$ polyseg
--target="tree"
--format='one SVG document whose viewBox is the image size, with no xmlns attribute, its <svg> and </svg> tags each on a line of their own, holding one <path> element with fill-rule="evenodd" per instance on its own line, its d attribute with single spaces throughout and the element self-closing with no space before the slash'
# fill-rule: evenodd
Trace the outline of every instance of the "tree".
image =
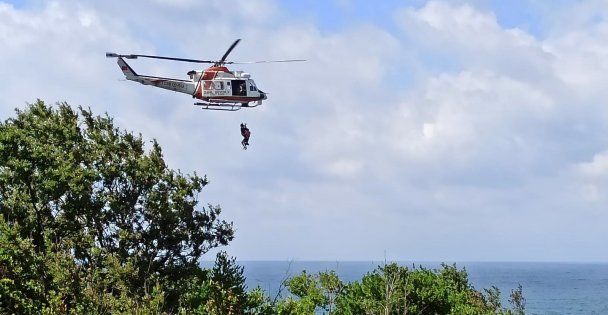
<svg viewBox="0 0 608 315">
<path fill-rule="evenodd" d="M 168 310 L 176 307 L 180 293 L 191 283 L 189 279 L 202 275 L 202 270 L 198 264 L 199 258 L 210 249 L 228 243 L 233 237 L 232 224 L 218 218 L 221 212 L 220 206 L 198 207 L 198 195 L 208 183 L 207 179 L 196 174 L 186 175 L 166 167 L 159 144 L 154 139 L 149 150 L 141 136 L 116 128 L 110 116 L 94 116 L 92 112 L 81 107 L 76 110 L 63 102 L 54 108 L 39 100 L 22 111 L 16 109 L 16 116 L 0 124 L 0 213 L 8 227 L 18 235 L 21 240 L 30 240 L 33 253 L 43 258 L 52 253 L 68 253 L 78 271 L 86 273 L 91 281 L 103 280 L 104 284 L 100 291 L 118 293 L 117 283 L 124 283 L 126 289 L 141 297 L 150 293 L 158 283 L 166 296 Z M 36 265 L 36 277 L 42 279 L 42 292 L 49 292 L 54 282 L 44 262 Z M 123 267 L 123 273 L 103 274 Z"/>
<path fill-rule="evenodd" d="M 304 270 L 302 273 L 293 277 L 287 281 L 286 285 L 289 291 L 298 300 L 288 299 L 278 305 L 280 314 L 314 314 L 316 309 L 324 307 L 327 302 L 324 296 L 322 287 L 320 285 L 319 277 L 307 273 Z"/>
<path fill-rule="evenodd" d="M 510 296 L 509 301 L 513 307 L 513 313 L 517 315 L 524 315 L 525 313 L 525 308 L 526 300 L 524 296 L 523 295 L 523 289 L 521 284 L 518 284 L 518 285 L 517 289 L 513 289 L 511 292 Z"/>
<path fill-rule="evenodd" d="M 185 299 L 186 305 L 183 312 L 189 314 L 214 315 L 240 315 L 244 314 L 255 315 L 270 315 L 277 314 L 272 305 L 269 297 L 263 292 L 259 286 L 248 292 L 246 287 L 244 274 L 244 267 L 238 265 L 235 258 L 222 251 L 217 254 L 214 266 L 210 269 L 206 271 L 206 275 L 198 285 L 192 290 L 186 294 Z"/>
<path fill-rule="evenodd" d="M 421 267 L 409 269 L 392 263 L 380 267 L 365 275 L 361 280 L 349 283 L 345 288 L 344 292 L 337 297 L 335 314 L 346 315 L 364 314 L 368 315 L 443 314 L 511 314 L 510 310 L 505 309 L 500 306 L 500 292 L 496 289 L 486 291 L 490 297 L 485 297 L 469 284 L 468 276 L 465 270 L 460 270 L 453 266 L 443 264 L 441 269 L 433 270 Z"/>
<path fill-rule="evenodd" d="M 408 283 L 410 275 L 408 268 L 392 263 L 380 266 L 372 272 L 365 275 L 360 282 L 356 281 L 348 284 L 345 289 L 343 294 L 337 298 L 337 310 L 336 314 L 366 314 L 373 315 L 407 314 L 408 304 Z"/>
<path fill-rule="evenodd" d="M 38 277 L 38 267 L 42 262 L 41 256 L 36 255 L 31 241 L 22 239 L 16 229 L 8 226 L 0 215 L 0 313 L 32 314 L 36 309 L 41 309 L 44 296 L 41 281 L 37 281 Z"/>
<path fill-rule="evenodd" d="M 247 307 L 248 303 L 245 282 L 245 277 L 243 276 L 244 268 L 236 264 L 236 258 L 230 258 L 225 252 L 218 252 L 215 263 L 212 269 L 208 273 L 203 282 L 191 294 L 190 300 L 196 314 L 219 315 L 229 315 L 242 314 Z"/>
</svg>

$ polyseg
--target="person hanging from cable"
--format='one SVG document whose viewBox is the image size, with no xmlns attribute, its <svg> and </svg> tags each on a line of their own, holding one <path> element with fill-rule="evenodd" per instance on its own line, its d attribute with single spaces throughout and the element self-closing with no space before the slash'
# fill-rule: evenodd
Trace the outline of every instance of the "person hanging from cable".
<svg viewBox="0 0 608 315">
<path fill-rule="evenodd" d="M 249 143 L 250 134 L 251 134 L 249 129 L 247 128 L 246 124 L 242 123 L 241 122 L 240 128 L 241 134 L 243 137 L 243 139 L 241 143 L 243 146 L 243 150 L 246 150 Z"/>
</svg>

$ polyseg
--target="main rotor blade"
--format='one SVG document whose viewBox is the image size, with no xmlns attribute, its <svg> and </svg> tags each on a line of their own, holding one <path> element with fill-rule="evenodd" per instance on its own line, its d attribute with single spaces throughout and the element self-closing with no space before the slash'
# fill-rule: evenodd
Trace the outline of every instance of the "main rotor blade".
<svg viewBox="0 0 608 315">
<path fill-rule="evenodd" d="M 294 59 L 290 60 L 280 60 L 260 61 L 227 61 L 223 63 L 226 64 L 248 64 L 267 63 L 273 63 L 292 62 L 299 62 L 306 61 L 308 60 L 300 59 Z"/>
<path fill-rule="evenodd" d="M 237 39 L 228 49 L 222 57 L 216 64 L 220 65 L 224 64 L 227 57 L 230 53 L 236 46 L 240 41 L 242 39 Z"/>
<path fill-rule="evenodd" d="M 136 58 L 140 57 L 145 58 L 168 60 L 180 61 L 194 63 L 215 63 L 215 61 L 205 60 L 190 59 L 184 58 L 168 57 L 162 56 L 148 55 L 144 55 L 133 54 L 129 55 L 126 55 L 129 57 Z"/>
</svg>

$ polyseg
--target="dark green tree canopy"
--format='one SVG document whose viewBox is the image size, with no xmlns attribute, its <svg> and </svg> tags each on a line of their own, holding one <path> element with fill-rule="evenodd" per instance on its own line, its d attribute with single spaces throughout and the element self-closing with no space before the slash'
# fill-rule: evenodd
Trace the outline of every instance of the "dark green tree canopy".
<svg viewBox="0 0 608 315">
<path fill-rule="evenodd" d="M 206 178 L 196 175 L 186 175 L 168 168 L 164 161 L 160 145 L 154 139 L 148 150 L 142 136 L 118 129 L 109 116 L 96 116 L 88 109 L 74 109 L 65 103 L 49 106 L 39 100 L 24 110 L 16 110 L 16 116 L 0 124 L 0 213 L 7 224 L 18 230 L 23 239 L 31 238 L 36 252 L 44 255 L 48 247 L 60 248 L 72 254 L 76 264 L 85 268 L 99 268 L 110 256 L 122 265 L 131 264 L 138 274 L 130 279 L 134 288 L 144 288 L 144 283 L 153 276 L 178 283 L 185 270 L 199 270 L 198 263 L 200 257 L 210 249 L 228 243 L 233 237 L 232 224 L 219 219 L 220 207 L 211 205 L 199 207 L 198 195 L 208 182 Z"/>
</svg>

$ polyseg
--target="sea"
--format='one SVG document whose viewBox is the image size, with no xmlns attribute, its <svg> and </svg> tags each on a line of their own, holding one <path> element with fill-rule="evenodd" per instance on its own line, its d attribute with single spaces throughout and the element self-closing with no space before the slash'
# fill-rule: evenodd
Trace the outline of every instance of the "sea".
<svg viewBox="0 0 608 315">
<path fill-rule="evenodd" d="M 581 315 L 608 314 L 608 263 L 535 263 L 513 262 L 464 262 L 455 264 L 457 268 L 466 270 L 469 276 L 469 281 L 478 291 L 495 286 L 500 289 L 504 307 L 508 305 L 509 293 L 521 283 L 526 301 L 526 314 L 553 315 L 572 314 Z M 334 270 L 343 282 L 359 280 L 367 273 L 372 271 L 385 262 L 361 261 L 352 262 L 310 261 L 238 261 L 239 265 L 243 266 L 248 290 L 259 286 L 272 297 L 276 295 L 283 280 L 305 270 L 309 273 Z M 441 263 L 427 262 L 396 262 L 401 265 L 410 267 L 419 266 L 432 269 L 441 267 Z"/>
</svg>

